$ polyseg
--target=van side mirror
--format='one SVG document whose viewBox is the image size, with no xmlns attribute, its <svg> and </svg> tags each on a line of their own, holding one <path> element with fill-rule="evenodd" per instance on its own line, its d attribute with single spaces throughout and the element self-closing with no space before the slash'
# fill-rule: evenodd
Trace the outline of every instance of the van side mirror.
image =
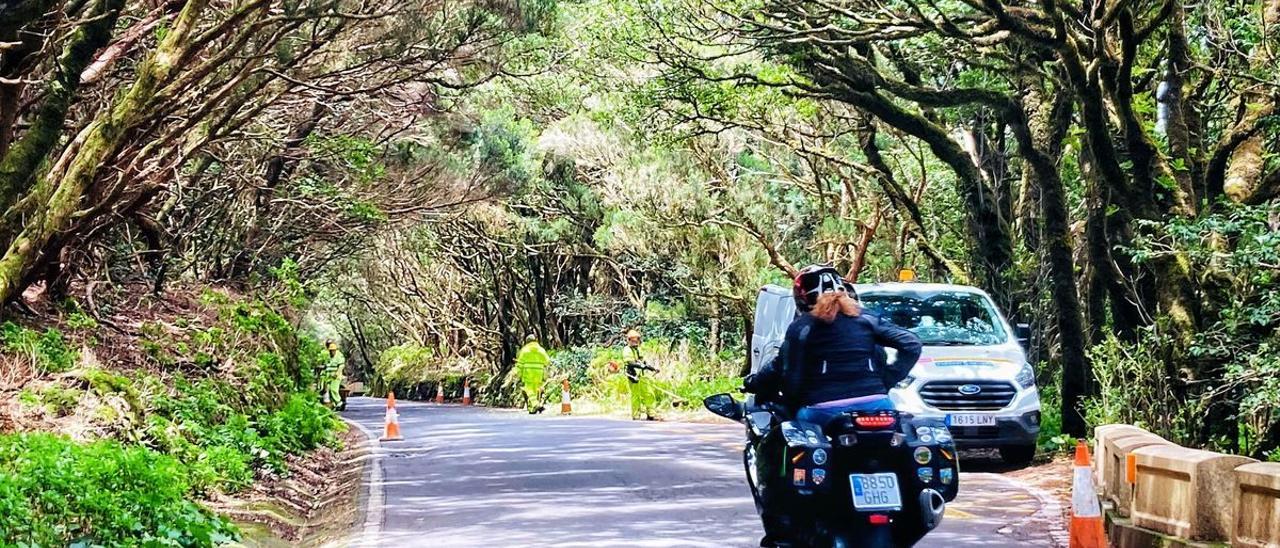
<svg viewBox="0 0 1280 548">
<path fill-rule="evenodd" d="M 1023 323 L 1018 323 L 1015 327 L 1015 335 L 1020 345 L 1025 349 L 1029 349 L 1031 340 L 1033 336 L 1032 330 L 1029 324 Z"/>
<path fill-rule="evenodd" d="M 742 404 L 734 399 L 729 393 L 722 393 L 706 397 L 703 402 L 706 409 L 716 415 L 736 421 L 740 421 L 744 417 L 744 412 Z"/>
</svg>

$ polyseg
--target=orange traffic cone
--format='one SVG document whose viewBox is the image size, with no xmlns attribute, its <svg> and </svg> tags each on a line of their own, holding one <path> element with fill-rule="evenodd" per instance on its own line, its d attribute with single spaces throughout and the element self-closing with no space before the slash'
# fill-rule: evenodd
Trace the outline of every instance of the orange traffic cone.
<svg viewBox="0 0 1280 548">
<path fill-rule="evenodd" d="M 385 421 L 384 435 L 380 438 L 380 441 L 396 441 L 403 440 L 398 423 L 398 414 L 395 408 L 395 400 L 394 393 L 390 392 L 387 399 Z"/>
<path fill-rule="evenodd" d="M 471 391 L 470 386 L 470 378 L 464 380 L 464 387 L 462 399 L 462 405 L 472 405 Z"/>
<path fill-rule="evenodd" d="M 562 381 L 562 395 L 561 414 L 571 414 L 570 393 L 570 382 L 566 379 Z"/>
<path fill-rule="evenodd" d="M 444 395 L 443 381 L 437 386 L 437 393 L 435 397 L 435 403 L 439 404 L 443 404 L 445 400 Z"/>
<path fill-rule="evenodd" d="M 1072 513 L 1069 531 L 1070 537 L 1069 548 L 1104 548 L 1108 546 L 1104 530 L 1104 522 L 1098 497 L 1093 481 L 1091 460 L 1088 447 L 1084 441 L 1079 439 L 1075 455 L 1072 497 Z"/>
</svg>

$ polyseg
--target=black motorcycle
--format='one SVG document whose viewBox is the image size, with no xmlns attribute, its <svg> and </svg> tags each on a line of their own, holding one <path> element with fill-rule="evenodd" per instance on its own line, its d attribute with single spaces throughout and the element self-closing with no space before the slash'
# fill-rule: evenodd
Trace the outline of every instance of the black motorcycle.
<svg viewBox="0 0 1280 548">
<path fill-rule="evenodd" d="M 952 436 L 944 423 L 886 410 L 844 412 L 824 426 L 796 421 L 777 404 L 742 404 L 727 393 L 706 397 L 704 404 L 710 412 L 746 424 L 747 442 L 744 451 L 744 468 L 758 511 L 763 512 L 766 499 L 772 508 L 786 509 L 782 517 L 786 545 L 826 548 L 864 547 L 869 548 L 912 546 L 941 523 L 946 503 L 955 499 L 959 484 L 957 456 Z"/>
</svg>

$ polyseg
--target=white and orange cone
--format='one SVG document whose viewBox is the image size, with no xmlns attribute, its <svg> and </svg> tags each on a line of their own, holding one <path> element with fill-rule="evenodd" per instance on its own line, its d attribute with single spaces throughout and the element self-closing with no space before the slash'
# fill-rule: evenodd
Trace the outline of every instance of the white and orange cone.
<svg viewBox="0 0 1280 548">
<path fill-rule="evenodd" d="M 1072 498 L 1072 513 L 1069 531 L 1070 537 L 1069 548 L 1104 548 L 1108 547 L 1104 529 L 1104 521 L 1096 489 L 1093 480 L 1091 460 L 1088 447 L 1083 440 L 1079 440 L 1075 455 Z"/>
<path fill-rule="evenodd" d="M 470 385 L 470 378 L 464 380 L 464 388 L 462 398 L 462 405 L 467 406 L 472 405 L 472 401 Z"/>
<path fill-rule="evenodd" d="M 403 440 L 398 423 L 398 414 L 395 408 L 395 397 L 393 392 L 389 392 L 386 405 L 386 410 L 384 434 L 379 441 L 398 441 Z"/>
<path fill-rule="evenodd" d="M 437 387 L 437 391 L 434 402 L 438 404 L 443 404 L 445 400 L 443 382 L 442 380 Z"/>
<path fill-rule="evenodd" d="M 562 381 L 562 393 L 561 414 L 571 414 L 570 391 L 570 382 L 566 379 Z"/>
</svg>

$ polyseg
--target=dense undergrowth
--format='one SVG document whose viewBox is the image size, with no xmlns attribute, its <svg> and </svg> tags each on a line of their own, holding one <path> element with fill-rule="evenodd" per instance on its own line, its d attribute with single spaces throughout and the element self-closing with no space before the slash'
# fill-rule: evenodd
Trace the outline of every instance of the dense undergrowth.
<svg viewBox="0 0 1280 548">
<path fill-rule="evenodd" d="M 64 315 L 59 326 L 26 327 L 7 322 L 0 331 L 4 362 L 12 369 L 25 366 L 35 375 L 17 395 L 17 411 L 9 418 L 20 432 L 0 435 L 0 545 L 143 545 L 206 546 L 236 538 L 236 531 L 228 522 L 202 508 L 196 501 L 244 489 L 261 477 L 288 473 L 285 458 L 323 445 L 336 446 L 342 423 L 313 393 L 314 373 L 327 357 L 323 345 L 280 312 L 287 307 L 206 290 L 197 300 L 196 314 L 147 320 L 126 336 L 99 341 L 100 330 L 79 311 Z"/>
</svg>

